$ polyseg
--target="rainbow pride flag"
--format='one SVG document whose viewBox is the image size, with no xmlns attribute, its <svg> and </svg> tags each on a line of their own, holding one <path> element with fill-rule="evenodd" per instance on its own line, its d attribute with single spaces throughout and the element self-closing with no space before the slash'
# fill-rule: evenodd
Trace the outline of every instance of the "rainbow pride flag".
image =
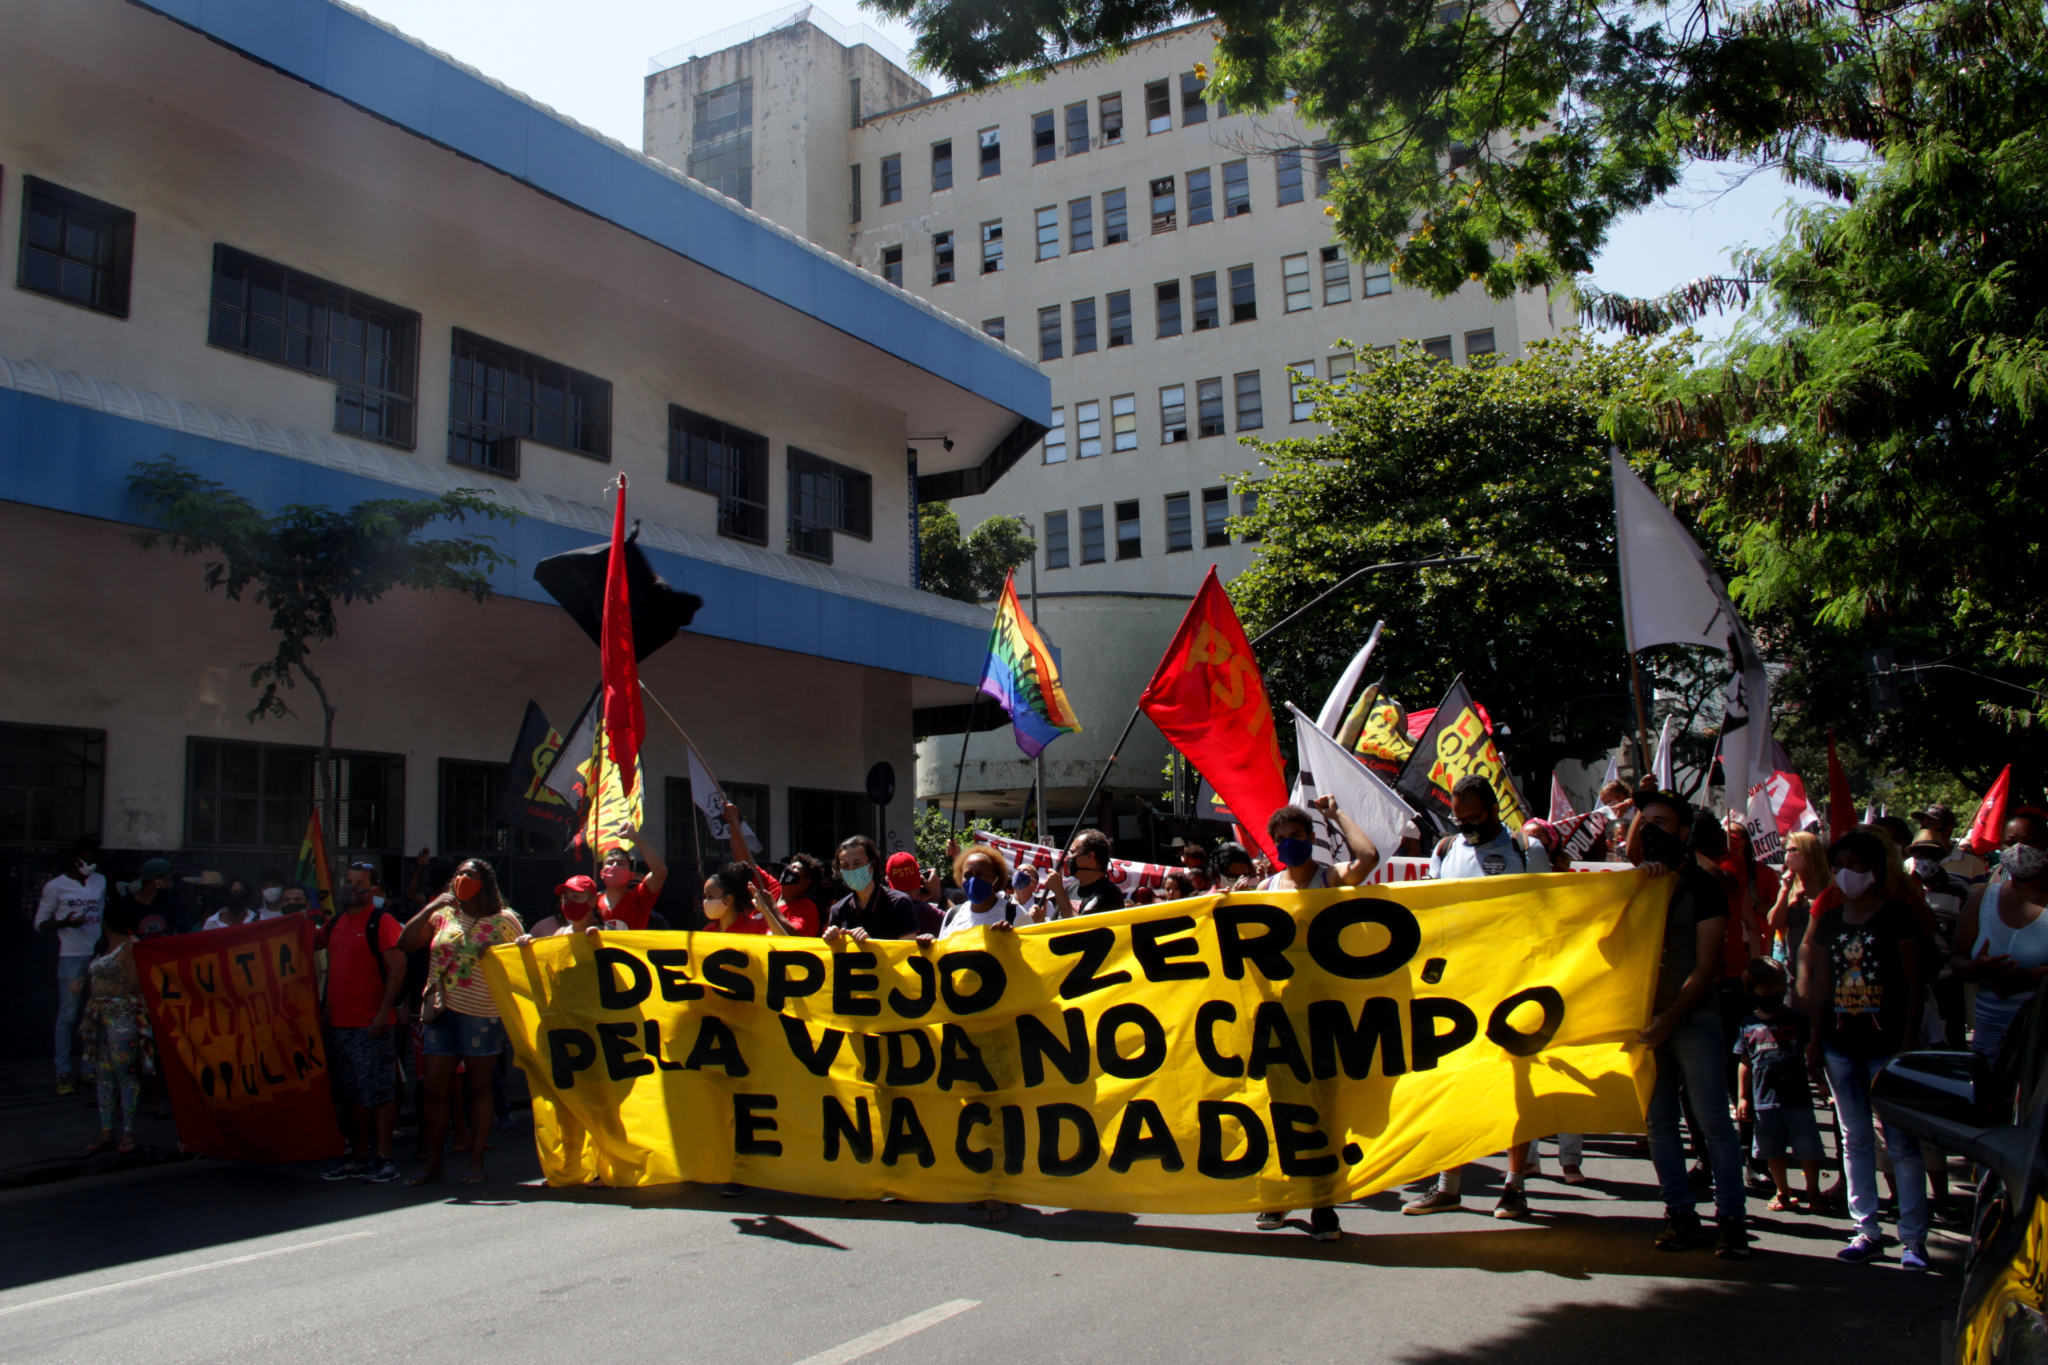
<svg viewBox="0 0 2048 1365">
<path fill-rule="evenodd" d="M 1014 570 L 1005 582 L 992 630 L 980 690 L 994 698 L 1011 716 L 1016 743 L 1027 757 L 1036 757 L 1054 738 L 1082 729 L 1061 686 L 1057 666 L 1046 643 L 1023 612 L 1014 585 Z"/>
</svg>

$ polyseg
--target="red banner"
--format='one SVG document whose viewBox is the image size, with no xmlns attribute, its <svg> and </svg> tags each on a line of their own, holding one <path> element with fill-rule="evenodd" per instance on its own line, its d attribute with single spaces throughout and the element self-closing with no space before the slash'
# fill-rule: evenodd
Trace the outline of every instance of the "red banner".
<svg viewBox="0 0 2048 1365">
<path fill-rule="evenodd" d="M 1273 853 L 1265 828 L 1266 818 L 1288 800 L 1269 697 L 1248 642 L 1212 566 L 1140 701 L 1141 707 L 1174 747 L 1186 756 L 1269 855 Z"/>
<path fill-rule="evenodd" d="M 297 914 L 253 924 L 139 941 L 134 951 L 181 1143 L 203 1155 L 263 1162 L 303 1161 L 339 1155 L 342 1142 L 335 1115 L 317 997 L 311 928 L 306 915 Z"/>
</svg>

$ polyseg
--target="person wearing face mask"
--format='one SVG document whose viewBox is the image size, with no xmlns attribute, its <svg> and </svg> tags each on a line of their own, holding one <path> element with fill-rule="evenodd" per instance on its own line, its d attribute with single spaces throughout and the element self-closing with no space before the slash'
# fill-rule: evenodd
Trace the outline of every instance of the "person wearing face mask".
<svg viewBox="0 0 2048 1365">
<path fill-rule="evenodd" d="M 642 930 L 646 928 L 668 874 L 667 866 L 657 851 L 641 838 L 641 832 L 630 825 L 622 825 L 617 832 L 620 842 L 606 852 L 600 865 L 599 878 L 603 885 L 602 904 L 604 918 L 622 921 L 629 929 Z M 648 872 L 637 884 L 633 881 L 634 852 L 647 864 Z"/>
<path fill-rule="evenodd" d="M 400 1175 L 390 1153 L 396 1114 L 396 1063 L 391 1042 L 398 998 L 405 982 L 406 958 L 399 946 L 405 924 L 382 904 L 373 880 L 373 864 L 352 864 L 337 894 L 338 914 L 314 931 L 314 946 L 327 952 L 325 1035 L 336 1103 L 351 1117 L 353 1141 L 348 1157 L 324 1173 L 324 1179 L 386 1183 Z"/>
<path fill-rule="evenodd" d="M 1012 929 L 1038 921 L 1028 902 L 1028 885 L 1022 901 L 1005 888 L 1014 878 L 1005 856 L 987 844 L 973 844 L 957 854 L 952 865 L 955 878 L 963 890 L 964 900 L 949 907 L 936 934 L 919 934 L 916 941 L 925 945 L 971 928 Z"/>
<path fill-rule="evenodd" d="M 600 891 L 597 883 L 587 875 L 575 875 L 556 887 L 559 912 L 538 922 L 516 941 L 524 946 L 536 939 L 577 932 L 595 933 L 600 930 L 622 930 L 628 927 L 623 920 L 606 918 L 596 913 Z"/>
<path fill-rule="evenodd" d="M 741 912 L 732 932 L 818 938 L 825 919 L 818 893 L 830 878 L 823 864 L 809 853 L 792 853 L 783 863 L 779 877 L 758 865 L 745 841 L 740 811 L 732 802 L 725 803 L 724 814 L 734 863 L 749 870 L 754 888 L 741 901 Z"/>
<path fill-rule="evenodd" d="M 745 932 L 738 926 L 743 917 L 750 912 L 754 887 L 752 866 L 742 863 L 730 863 L 712 873 L 705 881 L 702 890 L 701 912 L 705 921 L 702 931 L 716 933 Z"/>
<path fill-rule="evenodd" d="M 2031 1002 L 2048 969 L 2048 875 L 2048 817 L 2024 807 L 2010 815 L 2004 826 L 2000 862 L 2004 877 L 1973 889 L 1958 916 L 1953 963 L 1961 979 L 1976 985 L 1975 1024 L 1969 1036 L 1970 1048 L 1994 1064 L 2012 1020 Z"/>
<path fill-rule="evenodd" d="M 457 1063 L 462 1063 L 468 1076 L 472 1109 L 470 1159 L 463 1183 L 479 1183 L 484 1179 L 485 1137 L 492 1127 L 493 1101 L 490 1081 L 506 1036 L 480 965 L 483 955 L 493 947 L 514 943 L 525 930 L 516 914 L 501 899 L 493 869 L 487 861 L 474 857 L 459 864 L 448 890 L 430 900 L 406 925 L 397 945 L 401 952 L 429 949 L 429 974 L 424 1008 L 424 1084 L 426 1171 L 407 1180 L 409 1186 L 439 1181 L 444 1175 L 442 1145 L 449 1122 L 449 1097 Z"/>
<path fill-rule="evenodd" d="M 1220 843 L 1212 857 L 1213 882 L 1212 889 L 1222 893 L 1255 889 L 1257 884 L 1253 860 L 1249 852 L 1240 844 L 1233 842 Z"/>
<path fill-rule="evenodd" d="M 850 893 L 832 905 L 829 921 L 821 937 L 833 945 L 847 940 L 863 944 L 869 939 L 913 939 L 921 932 L 916 907 L 909 897 L 883 881 L 884 861 L 872 838 L 859 834 L 843 841 L 835 854 L 840 876 Z"/>
<path fill-rule="evenodd" d="M 58 975 L 59 1006 L 56 1023 L 54 1057 L 57 1094 L 75 1094 L 74 1064 L 78 1026 L 85 997 L 85 978 L 99 939 L 107 898 L 106 878 L 97 870 L 98 844 L 92 839 L 81 839 L 74 845 L 64 869 L 44 885 L 33 925 L 37 931 L 57 934 L 59 942 Z"/>
<path fill-rule="evenodd" d="M 1112 844 L 1099 829 L 1089 828 L 1076 832 L 1068 846 L 1067 865 L 1073 874 L 1073 887 L 1069 887 L 1066 877 L 1054 876 L 1049 879 L 1058 919 L 1081 914 L 1106 913 L 1124 908 L 1125 894 L 1107 875 L 1112 858 Z"/>
<path fill-rule="evenodd" d="M 1816 835 L 1800 829 L 1785 837 L 1784 871 L 1766 921 L 1771 939 L 1771 958 L 1791 968 L 1797 964 L 1800 945 L 1814 918 L 1814 906 L 1830 885 L 1824 846 Z M 1795 988 L 1790 998 L 1795 1008 L 1804 1008 Z"/>
<path fill-rule="evenodd" d="M 1869 1091 L 1871 1078 L 1886 1061 L 1917 1046 L 1924 995 L 1922 927 L 1911 906 L 1886 892 L 1890 847 L 1871 827 L 1861 826 L 1833 841 L 1828 854 L 1841 900 L 1815 923 L 1801 949 L 1802 994 L 1810 1018 L 1809 1068 L 1817 1080 L 1824 1077 L 1833 1093 L 1842 1142 L 1844 1176 L 1856 1233 L 1836 1259 L 1856 1265 L 1875 1259 L 1883 1248 L 1877 1185 L 1876 1137 Z M 1924 1156 L 1914 1135 L 1885 1122 L 1884 1131 L 1898 1194 L 1901 1269 L 1928 1269 L 1925 1242 L 1930 1221 Z"/>
</svg>

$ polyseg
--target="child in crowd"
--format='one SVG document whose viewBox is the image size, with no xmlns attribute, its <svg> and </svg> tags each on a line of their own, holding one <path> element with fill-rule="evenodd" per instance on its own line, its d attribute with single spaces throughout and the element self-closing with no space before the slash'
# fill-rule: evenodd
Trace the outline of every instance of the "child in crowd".
<svg viewBox="0 0 2048 1365">
<path fill-rule="evenodd" d="M 1788 1179 L 1787 1148 L 1799 1162 L 1805 1178 L 1804 1201 L 1810 1210 L 1822 1206 L 1819 1179 L 1822 1152 L 1805 1060 L 1809 1021 L 1786 1005 L 1787 974 L 1778 962 L 1759 956 L 1749 962 L 1741 977 L 1753 1009 L 1739 1024 L 1734 1050 L 1739 1059 L 1736 1119 L 1754 1123 L 1753 1156 L 1765 1162 L 1776 1190 L 1767 1208 L 1780 1213 L 1794 1208 L 1795 1196 Z"/>
</svg>

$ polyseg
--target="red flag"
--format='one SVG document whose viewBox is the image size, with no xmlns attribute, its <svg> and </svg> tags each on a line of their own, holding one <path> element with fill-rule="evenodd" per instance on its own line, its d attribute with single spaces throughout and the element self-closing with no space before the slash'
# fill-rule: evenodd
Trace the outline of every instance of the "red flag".
<svg viewBox="0 0 2048 1365">
<path fill-rule="evenodd" d="M 1849 788 L 1848 778 L 1838 758 L 1832 729 L 1827 731 L 1828 765 L 1829 826 L 1831 840 L 1841 837 L 1856 826 L 1856 814 Z"/>
<path fill-rule="evenodd" d="M 1255 658 L 1212 565 L 1141 699 L 1140 707 L 1171 743 L 1188 758 L 1269 856 L 1275 852 L 1265 830 L 1265 817 L 1288 801 L 1271 707 Z"/>
<path fill-rule="evenodd" d="M 2001 846 L 2005 815 L 2008 800 L 2011 765 L 2008 764 L 1991 786 L 1979 808 L 1968 834 L 1962 842 L 1963 846 L 1980 857 Z"/>
<path fill-rule="evenodd" d="M 624 792 L 630 796 L 635 782 L 637 753 L 646 732 L 632 631 L 631 605 L 625 551 L 625 476 L 621 474 L 619 484 L 606 581 L 600 646 L 603 681 L 602 717 L 609 757 L 619 772 Z"/>
</svg>

